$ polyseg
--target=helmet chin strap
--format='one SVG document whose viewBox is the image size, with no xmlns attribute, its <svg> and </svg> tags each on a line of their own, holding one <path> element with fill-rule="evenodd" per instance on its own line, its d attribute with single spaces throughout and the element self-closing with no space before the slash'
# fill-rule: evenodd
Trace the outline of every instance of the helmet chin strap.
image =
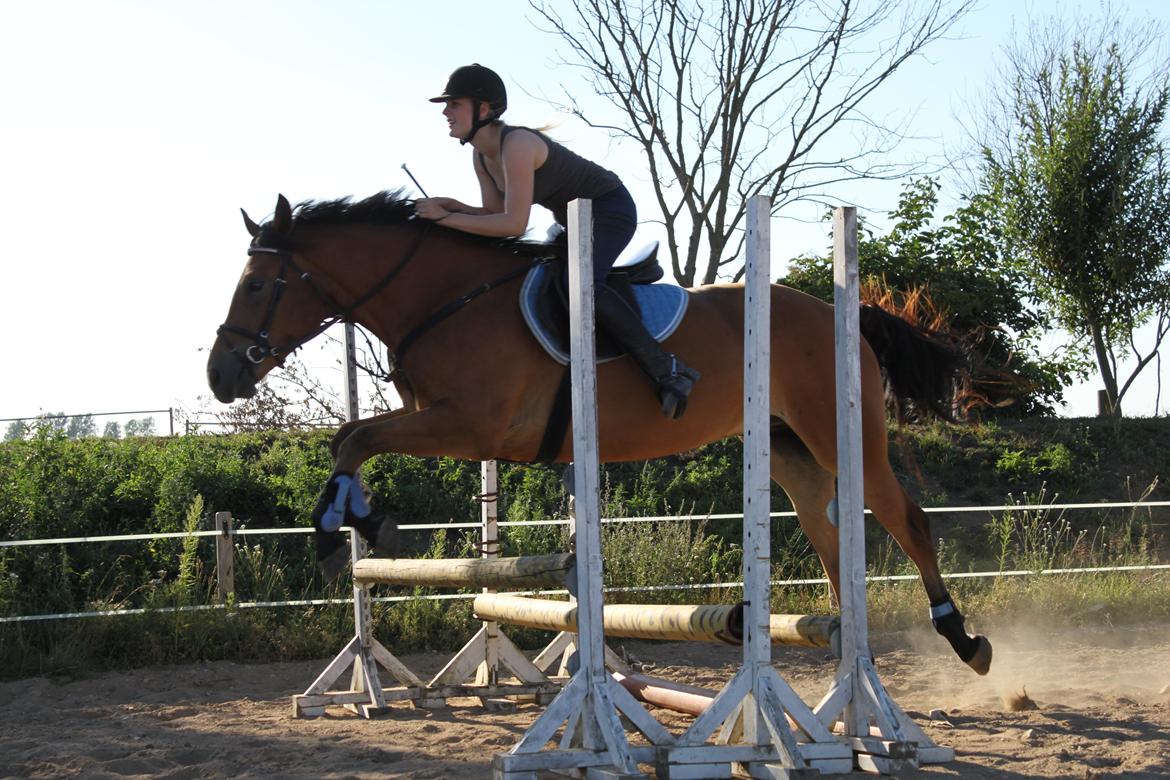
<svg viewBox="0 0 1170 780">
<path fill-rule="evenodd" d="M 480 107 L 483 101 L 478 100 L 474 100 L 472 105 L 473 111 L 473 117 L 471 129 L 467 136 L 460 139 L 461 145 L 465 145 L 471 142 L 479 129 L 489 124 L 494 120 L 494 116 L 487 119 L 482 119 L 479 117 Z"/>
</svg>

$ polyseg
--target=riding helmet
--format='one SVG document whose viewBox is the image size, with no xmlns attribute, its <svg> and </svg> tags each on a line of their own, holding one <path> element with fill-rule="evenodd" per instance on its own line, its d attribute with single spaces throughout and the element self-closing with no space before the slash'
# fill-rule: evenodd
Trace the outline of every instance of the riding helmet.
<svg viewBox="0 0 1170 780">
<path fill-rule="evenodd" d="M 437 97 L 431 98 L 430 102 L 442 102 L 456 98 L 469 98 L 487 103 L 492 110 L 493 115 L 497 117 L 507 109 L 507 96 L 503 81 L 494 71 L 477 63 L 460 67 L 450 75 L 443 93 Z"/>
</svg>

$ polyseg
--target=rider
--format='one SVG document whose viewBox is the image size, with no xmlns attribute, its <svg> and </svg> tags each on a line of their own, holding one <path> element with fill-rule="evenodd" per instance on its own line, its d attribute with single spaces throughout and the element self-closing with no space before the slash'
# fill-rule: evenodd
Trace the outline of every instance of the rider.
<svg viewBox="0 0 1170 780">
<path fill-rule="evenodd" d="M 626 348 L 642 371 L 655 383 L 664 416 L 678 419 L 685 411 L 689 393 L 700 374 L 663 349 L 645 328 L 637 311 L 605 284 L 606 275 L 635 232 L 637 220 L 635 203 L 617 175 L 565 148 L 536 129 L 505 125 L 500 119 L 507 106 L 506 88 L 497 73 L 477 63 L 456 69 L 449 78 L 444 93 L 430 101 L 443 104 L 450 135 L 473 147 L 473 166 L 480 185 L 483 207 L 474 207 L 448 197 L 418 199 L 416 205 L 418 215 L 451 228 L 484 236 L 515 237 L 525 233 L 533 203 L 549 208 L 560 227 L 567 224 L 567 203 L 578 198 L 592 199 L 595 308 L 598 324 Z"/>
</svg>

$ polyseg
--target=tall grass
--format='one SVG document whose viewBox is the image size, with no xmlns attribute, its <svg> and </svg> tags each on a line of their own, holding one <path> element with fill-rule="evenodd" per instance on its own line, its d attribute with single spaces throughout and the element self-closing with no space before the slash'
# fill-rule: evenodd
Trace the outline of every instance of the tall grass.
<svg viewBox="0 0 1170 780">
<path fill-rule="evenodd" d="M 1148 508 L 1132 507 L 1115 516 L 1107 512 L 1073 519 L 1070 513 L 1052 506 L 1060 499 L 1045 489 L 1008 498 L 1008 506 L 1039 506 L 1039 509 L 1011 509 L 992 516 L 985 526 L 988 552 L 999 572 L 1029 572 L 992 579 L 955 579 L 948 586 L 966 614 L 984 622 L 1059 617 L 1063 623 L 1074 625 L 1160 620 L 1170 617 L 1170 572 L 1102 572 L 1041 574 L 1045 571 L 1151 565 L 1158 561 L 1155 551 L 1160 545 Z M 880 628 L 898 629 L 925 622 L 925 601 L 919 583 L 873 583 L 869 588 L 870 617 Z M 873 574 L 917 574 L 888 544 Z M 940 539 L 939 554 L 942 571 L 964 571 L 956 562 L 949 559 L 947 546 Z M 1136 501 L 1146 500 L 1157 487 L 1156 479 L 1141 491 Z"/>
</svg>

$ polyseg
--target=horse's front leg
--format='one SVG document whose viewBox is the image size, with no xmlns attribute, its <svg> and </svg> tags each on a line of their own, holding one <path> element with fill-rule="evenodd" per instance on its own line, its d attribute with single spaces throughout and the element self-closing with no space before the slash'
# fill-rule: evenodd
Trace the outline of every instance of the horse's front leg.
<svg viewBox="0 0 1170 780">
<path fill-rule="evenodd" d="M 398 543 L 397 524 L 392 518 L 372 512 L 362 488 L 358 470 L 365 461 L 377 454 L 396 452 L 425 456 L 467 450 L 467 442 L 462 440 L 470 433 L 446 403 L 441 403 L 422 411 L 411 412 L 401 409 L 370 419 L 348 423 L 339 430 L 331 445 L 334 455 L 334 468 L 312 514 L 316 540 L 317 560 L 327 581 L 343 572 L 350 557 L 345 540 L 339 530 L 342 525 L 353 526 L 379 553 L 396 555 Z"/>
<path fill-rule="evenodd" d="M 371 417 L 349 421 L 341 425 L 330 441 L 330 453 L 336 461 L 341 444 L 355 431 L 359 428 L 371 425 L 377 425 L 395 417 L 410 413 L 413 411 L 404 407 Z"/>
</svg>

